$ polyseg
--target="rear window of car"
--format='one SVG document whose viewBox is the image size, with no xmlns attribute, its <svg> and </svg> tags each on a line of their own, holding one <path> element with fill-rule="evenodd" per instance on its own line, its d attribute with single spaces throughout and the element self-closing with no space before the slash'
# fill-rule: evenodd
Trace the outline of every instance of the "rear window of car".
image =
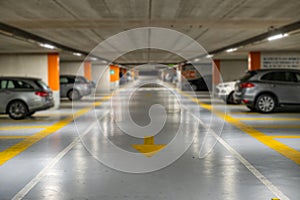
<svg viewBox="0 0 300 200">
<path fill-rule="evenodd" d="M 75 82 L 78 83 L 88 83 L 86 79 L 83 77 L 79 77 L 81 76 L 77 77 L 76 76 Z"/>
<path fill-rule="evenodd" d="M 46 83 L 45 84 L 42 80 L 38 80 L 37 79 L 36 84 L 44 90 L 49 90 L 50 89 Z"/>
<path fill-rule="evenodd" d="M 249 71 L 239 80 L 242 82 L 248 81 L 251 77 L 252 77 L 257 73 L 254 71 Z"/>
</svg>

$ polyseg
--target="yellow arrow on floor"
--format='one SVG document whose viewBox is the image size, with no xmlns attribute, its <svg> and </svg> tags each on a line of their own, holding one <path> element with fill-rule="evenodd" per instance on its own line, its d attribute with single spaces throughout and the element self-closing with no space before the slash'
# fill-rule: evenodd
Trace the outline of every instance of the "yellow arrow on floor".
<svg viewBox="0 0 300 200">
<path fill-rule="evenodd" d="M 148 157 L 151 157 L 157 153 L 165 147 L 167 145 L 161 144 L 154 144 L 154 136 L 150 136 L 152 137 L 145 137 L 144 140 L 144 144 L 132 144 L 132 147 L 143 154 Z"/>
</svg>

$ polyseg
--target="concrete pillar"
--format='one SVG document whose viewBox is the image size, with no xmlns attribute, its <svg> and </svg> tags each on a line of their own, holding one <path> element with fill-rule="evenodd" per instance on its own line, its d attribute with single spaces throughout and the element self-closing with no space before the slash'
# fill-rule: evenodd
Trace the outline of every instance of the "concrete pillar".
<svg viewBox="0 0 300 200">
<path fill-rule="evenodd" d="M 59 92 L 59 56 L 57 53 L 51 54 L 18 54 L 0 55 L 0 76 L 8 76 L 29 77 L 33 77 L 42 79 L 53 91 L 53 95 L 55 102 L 55 107 L 58 108 L 60 103 Z"/>
<path fill-rule="evenodd" d="M 88 80 L 92 80 L 91 71 L 91 62 L 89 61 L 85 61 L 84 64 L 84 77 Z"/>
<path fill-rule="evenodd" d="M 259 52 L 249 52 L 248 57 L 248 70 L 257 70 L 261 68 L 261 53 Z"/>
<path fill-rule="evenodd" d="M 114 65 L 110 65 L 110 78 L 111 86 L 111 90 L 113 90 L 119 87 L 119 72 L 120 68 L 118 66 Z"/>
<path fill-rule="evenodd" d="M 221 64 L 220 60 L 213 60 L 212 65 L 212 73 L 213 85 L 216 85 L 220 83 L 221 77 L 220 71 L 221 67 Z"/>
<path fill-rule="evenodd" d="M 60 65 L 60 74 L 63 75 L 77 75 L 77 74 L 81 76 L 84 76 L 84 67 L 82 67 L 82 62 L 61 62 Z"/>
<path fill-rule="evenodd" d="M 48 85 L 52 90 L 55 103 L 55 108 L 58 108 L 60 104 L 60 88 L 59 77 L 60 73 L 59 62 L 59 55 L 56 53 L 49 53 L 48 56 Z"/>
<path fill-rule="evenodd" d="M 110 67 L 107 65 L 105 65 L 93 64 L 91 68 L 92 72 L 92 79 L 96 84 L 96 91 L 99 92 L 109 92 L 110 90 L 111 85 L 110 84 Z"/>
</svg>

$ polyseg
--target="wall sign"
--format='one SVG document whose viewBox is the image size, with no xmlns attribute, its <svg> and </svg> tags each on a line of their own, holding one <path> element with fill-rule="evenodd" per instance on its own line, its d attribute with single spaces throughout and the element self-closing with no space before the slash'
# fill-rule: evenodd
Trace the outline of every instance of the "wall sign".
<svg viewBox="0 0 300 200">
<path fill-rule="evenodd" d="M 291 55 L 287 54 L 283 55 L 277 54 L 263 54 L 261 57 L 261 67 L 264 68 L 300 68 L 300 54 L 297 55 L 293 54 Z"/>
</svg>

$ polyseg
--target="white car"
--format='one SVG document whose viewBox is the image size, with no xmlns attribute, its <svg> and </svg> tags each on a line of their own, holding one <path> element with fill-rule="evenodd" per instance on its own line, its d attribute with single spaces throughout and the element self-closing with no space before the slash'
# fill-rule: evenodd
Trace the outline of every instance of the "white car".
<svg viewBox="0 0 300 200">
<path fill-rule="evenodd" d="M 222 99 L 228 104 L 236 104 L 239 102 L 235 101 L 234 96 L 235 87 L 236 81 L 232 81 L 230 82 L 225 82 L 221 83 L 216 86 L 216 93 L 218 97 Z"/>
</svg>

